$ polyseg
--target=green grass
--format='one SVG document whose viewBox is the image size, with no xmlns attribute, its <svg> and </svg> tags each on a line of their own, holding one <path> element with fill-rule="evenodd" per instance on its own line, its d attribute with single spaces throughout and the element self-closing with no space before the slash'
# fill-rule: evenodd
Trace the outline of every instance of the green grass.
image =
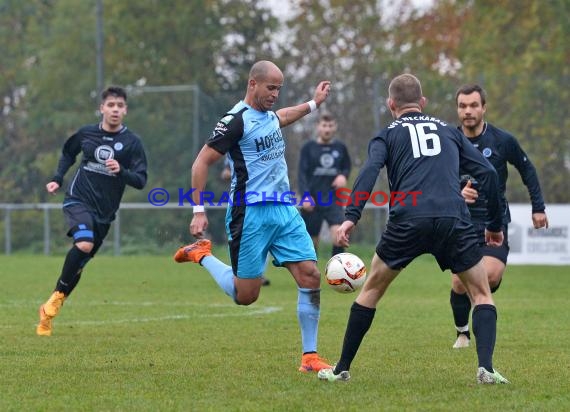
<svg viewBox="0 0 570 412">
<path fill-rule="evenodd" d="M 97 257 L 86 268 L 83 279 L 54 322 L 53 337 L 36 337 L 37 306 L 48 297 L 59 273 L 63 257 L 25 256 L 0 256 L 0 276 L 2 280 L 0 340 L 1 362 L 0 411 L 86 410 L 157 411 L 393 411 L 500 410 L 557 411 L 569 409 L 570 356 L 568 336 L 569 267 L 509 266 L 500 290 L 495 295 L 499 315 L 495 365 L 513 384 L 495 387 L 475 385 L 477 360 L 474 346 L 462 351 L 450 349 L 455 337 L 449 306 L 449 273 L 441 273 L 430 257 L 420 258 L 399 276 L 380 303 L 375 320 L 351 368 L 351 382 L 334 384 L 317 381 L 315 374 L 299 374 L 300 340 L 296 317 L 297 294 L 291 276 L 283 269 L 270 268 L 268 276 L 273 284 L 263 289 L 259 301 L 249 307 L 237 307 L 219 289 L 203 269 L 193 264 L 175 264 L 170 257 Z M 325 357 L 335 362 L 339 355 L 349 309 L 355 295 L 342 295 L 324 287 L 318 350 Z M 369 262 L 372 248 L 351 250 Z"/>
</svg>

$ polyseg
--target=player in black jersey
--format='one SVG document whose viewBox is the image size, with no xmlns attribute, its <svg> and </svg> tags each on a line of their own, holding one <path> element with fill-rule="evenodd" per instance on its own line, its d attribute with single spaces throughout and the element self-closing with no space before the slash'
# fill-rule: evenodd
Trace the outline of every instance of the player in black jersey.
<svg viewBox="0 0 570 412">
<path fill-rule="evenodd" d="M 351 308 L 340 359 L 334 369 L 323 369 L 318 375 L 320 379 L 331 381 L 349 380 L 349 369 L 361 343 L 372 323 L 378 302 L 400 271 L 419 255 L 426 253 L 434 255 L 441 269 L 450 269 L 459 275 L 473 298 L 475 306 L 473 313 L 474 331 L 477 341 L 478 368 L 477 383 L 509 383 L 493 368 L 492 359 L 495 345 L 497 316 L 482 260 L 482 255 L 466 204 L 460 192 L 459 170 L 460 166 L 481 182 L 481 188 L 487 195 L 488 221 L 485 237 L 489 245 L 498 246 L 502 244 L 500 203 L 497 185 L 497 174 L 490 164 L 459 131 L 437 118 L 421 113 L 427 99 L 423 97 L 419 79 L 409 74 L 402 74 L 390 82 L 387 104 L 395 120 L 369 143 L 367 160 L 356 179 L 351 196 L 352 204 L 346 207 L 346 219 L 338 230 L 339 239 L 344 246 L 349 246 L 349 237 L 360 217 L 366 202 L 364 195 L 371 192 L 381 169 L 386 165 L 391 193 L 399 194 L 392 197 L 387 225 L 377 246 L 366 282 Z"/>
<path fill-rule="evenodd" d="M 123 119 L 127 112 L 127 95 L 124 89 L 117 87 L 110 87 L 102 92 L 102 99 L 99 109 L 102 116 L 101 124 L 85 125 L 65 141 L 55 176 L 45 187 L 50 194 L 55 194 L 62 184 L 64 175 L 75 162 L 77 156 L 81 153 L 81 161 L 67 189 L 63 204 L 63 212 L 69 228 L 67 235 L 73 238 L 73 245 L 67 255 L 54 291 L 48 300 L 40 306 L 40 321 L 36 329 L 37 335 L 50 336 L 52 332 L 52 320 L 58 313 L 63 303 L 79 282 L 83 268 L 100 247 L 118 210 L 126 184 L 140 190 L 145 186 L 147 178 L 147 163 L 144 149 L 139 137 L 122 124 Z"/>
<path fill-rule="evenodd" d="M 317 138 L 306 143 L 301 150 L 298 173 L 299 196 L 311 195 L 312 200 L 303 203 L 301 213 L 316 250 L 318 250 L 319 236 L 323 220 L 328 223 L 333 244 L 332 249 L 332 256 L 344 252 L 344 248 L 338 245 L 336 234 L 337 229 L 344 219 L 344 212 L 336 193 L 337 189 L 345 187 L 348 179 L 351 167 L 351 161 L 346 145 L 338 139 L 333 139 L 337 130 L 337 122 L 333 115 L 325 112 L 319 118 L 317 125 Z"/>
<path fill-rule="evenodd" d="M 502 220 L 504 237 L 503 245 L 498 248 L 488 247 L 484 241 L 484 231 L 486 220 L 486 199 L 484 193 L 479 192 L 478 182 L 466 172 L 462 170 L 462 182 L 465 186 L 462 193 L 468 204 L 472 221 L 478 233 L 483 255 L 483 263 L 486 269 L 491 292 L 494 293 L 499 287 L 506 267 L 509 250 L 508 239 L 508 225 L 510 221 L 510 214 L 505 194 L 508 175 L 507 164 L 511 164 L 516 168 L 528 190 L 532 206 L 532 221 L 535 228 L 548 227 L 548 220 L 545 211 L 545 205 L 536 171 L 530 160 L 513 135 L 484 121 L 486 109 L 486 94 L 483 88 L 476 84 L 468 84 L 459 88 L 456 94 L 457 111 L 460 124 L 459 128 L 474 146 L 487 158 L 497 171 L 499 182 L 499 192 L 505 207 Z M 458 276 L 452 274 L 452 284 L 450 299 L 457 335 L 453 348 L 461 348 L 468 347 L 470 342 L 469 319 L 471 304 L 467 291 Z"/>
</svg>

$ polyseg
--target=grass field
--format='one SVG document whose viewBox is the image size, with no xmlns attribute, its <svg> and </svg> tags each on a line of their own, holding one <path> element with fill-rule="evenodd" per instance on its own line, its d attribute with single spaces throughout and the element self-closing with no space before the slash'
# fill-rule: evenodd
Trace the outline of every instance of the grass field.
<svg viewBox="0 0 570 412">
<path fill-rule="evenodd" d="M 449 274 L 440 272 L 431 257 L 420 258 L 398 277 L 380 305 L 374 322 L 351 368 L 352 380 L 346 383 L 319 382 L 314 374 L 299 374 L 300 340 L 296 317 L 296 291 L 292 279 L 284 269 L 271 268 L 268 274 L 272 285 L 263 289 L 259 301 L 249 307 L 237 307 L 219 289 L 203 269 L 193 264 L 175 264 L 170 257 L 121 257 L 99 256 L 89 264 L 79 285 L 54 322 L 53 337 L 36 337 L 37 307 L 46 299 L 55 283 L 63 257 L 27 256 L 0 256 L 0 278 L 3 284 L 0 305 L 3 315 L 0 326 L 1 350 L 0 411 L 115 411 L 425 411 L 478 410 L 555 411 L 570 410 L 569 267 L 510 266 L 495 297 L 499 312 L 495 367 L 513 383 L 505 386 L 476 386 L 476 349 L 451 350 L 455 335 L 449 307 Z M 334 362 L 339 354 L 349 309 L 355 295 L 342 295 L 323 287 L 319 345 L 320 354 Z M 351 250 L 369 262 L 371 248 Z"/>
</svg>

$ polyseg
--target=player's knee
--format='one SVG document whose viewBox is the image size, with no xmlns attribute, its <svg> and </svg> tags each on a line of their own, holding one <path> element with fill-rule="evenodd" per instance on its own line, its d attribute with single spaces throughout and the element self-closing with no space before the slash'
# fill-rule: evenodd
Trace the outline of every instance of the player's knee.
<svg viewBox="0 0 570 412">
<path fill-rule="evenodd" d="M 261 279 L 250 279 L 242 281 L 240 284 L 239 282 L 235 284 L 236 289 L 235 292 L 235 298 L 234 300 L 236 304 L 245 306 L 250 305 L 255 302 L 258 298 L 260 293 L 261 283 Z"/>
<path fill-rule="evenodd" d="M 454 275 L 452 277 L 452 284 L 451 286 L 453 291 L 458 294 L 465 294 L 467 291 L 464 285 L 458 276 Z"/>
<path fill-rule="evenodd" d="M 75 247 L 76 247 L 80 250 L 85 253 L 91 253 L 94 247 L 94 243 L 93 242 L 81 241 L 75 243 Z"/>
<path fill-rule="evenodd" d="M 321 281 L 321 276 L 318 270 L 317 271 L 305 274 L 301 276 L 296 279 L 298 286 L 302 288 L 313 289 L 319 289 Z"/>
<path fill-rule="evenodd" d="M 502 280 L 502 272 L 495 272 L 489 271 L 488 274 L 488 279 L 489 285 L 491 289 L 491 292 L 495 292 L 498 288 L 499 287 Z"/>
<path fill-rule="evenodd" d="M 502 278 L 499 278 L 498 281 L 492 282 L 490 280 L 489 284 L 491 292 L 491 293 L 495 293 L 499 288 L 501 284 L 502 280 Z"/>
<path fill-rule="evenodd" d="M 308 274 L 307 279 L 308 287 L 312 289 L 316 289 L 320 287 L 321 279 L 321 274 L 318 268 L 315 266 L 313 270 Z"/>
<path fill-rule="evenodd" d="M 235 303 L 239 305 L 247 306 L 252 304 L 253 303 L 258 300 L 258 295 L 250 295 L 242 296 L 238 294 L 235 299 Z"/>
<path fill-rule="evenodd" d="M 298 286 L 302 288 L 315 289 L 320 288 L 321 279 L 321 275 L 315 261 L 304 261 L 302 262 L 290 263 L 286 263 L 287 268 L 293 276 Z"/>
</svg>

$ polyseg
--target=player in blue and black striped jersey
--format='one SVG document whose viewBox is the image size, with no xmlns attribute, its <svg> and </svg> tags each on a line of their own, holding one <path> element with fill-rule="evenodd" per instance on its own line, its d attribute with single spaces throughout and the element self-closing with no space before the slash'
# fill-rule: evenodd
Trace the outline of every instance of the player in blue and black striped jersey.
<svg viewBox="0 0 570 412">
<path fill-rule="evenodd" d="M 377 246 L 366 282 L 351 308 L 340 359 L 334 369 L 323 369 L 318 375 L 320 379 L 334 381 L 350 379 L 349 369 L 361 343 L 372 323 L 378 302 L 397 275 L 416 257 L 426 253 L 433 254 L 442 270 L 451 269 L 463 281 L 474 301 L 475 307 L 473 313 L 474 332 L 477 342 L 478 368 L 476 378 L 478 383 L 508 383 L 493 367 L 492 360 L 495 345 L 497 313 L 488 284 L 476 233 L 471 222 L 468 210 L 460 191 L 459 171 L 460 167 L 478 179 L 487 196 L 487 224 L 485 236 L 489 245 L 500 246 L 503 242 L 501 207 L 498 193 L 497 174 L 492 166 L 459 131 L 437 118 L 422 113 L 426 100 L 423 96 L 419 80 L 411 74 L 402 74 L 391 81 L 389 88 L 388 106 L 395 120 L 369 142 L 367 160 L 355 181 L 351 196 L 352 204 L 346 207 L 346 219 L 338 230 L 339 241 L 345 246 L 349 246 L 349 237 L 360 217 L 366 202 L 366 194 L 370 194 L 381 169 L 386 165 L 391 195 L 389 217 L 386 228 Z"/>
<path fill-rule="evenodd" d="M 217 124 L 211 136 L 198 155 L 192 167 L 192 181 L 194 208 L 189 230 L 194 237 L 202 238 L 208 225 L 208 220 L 200 197 L 204 191 L 210 166 L 226 155 L 230 162 L 231 181 L 226 218 L 226 226 L 231 266 L 225 264 L 211 254 L 211 241 L 203 239 L 179 249 L 173 258 L 178 262 L 192 262 L 201 264 L 211 275 L 225 293 L 239 305 L 249 305 L 257 300 L 263 280 L 267 254 L 271 252 L 275 265 L 286 267 L 294 278 L 298 288 L 297 315 L 301 331 L 302 357 L 299 372 L 317 371 L 329 366 L 317 353 L 318 324 L 320 315 L 320 273 L 316 264 L 316 253 L 303 221 L 293 201 L 288 178 L 288 168 L 285 159 L 285 139 L 282 129 L 317 109 L 329 95 L 330 81 L 323 81 L 316 87 L 312 101 L 272 111 L 284 82 L 283 72 L 273 62 L 261 61 L 254 64 L 250 71 L 245 98 L 234 106 Z"/>
<path fill-rule="evenodd" d="M 508 237 L 508 225 L 511 219 L 505 194 L 508 175 L 507 164 L 511 164 L 516 168 L 528 190 L 532 207 L 532 220 L 534 228 L 548 227 L 548 221 L 545 211 L 545 205 L 536 171 L 534 166 L 513 135 L 484 121 L 486 109 L 486 94 L 484 89 L 476 84 L 468 84 L 460 87 L 456 93 L 457 112 L 460 123 L 459 129 L 495 168 L 499 179 L 499 191 L 504 207 L 502 220 L 504 237 L 503 246 L 496 248 L 486 246 L 484 239 L 484 232 L 486 221 L 486 198 L 484 192 L 480 192 L 477 180 L 465 171 L 461 171 L 463 188 L 462 193 L 468 205 L 472 221 L 479 235 L 480 245 L 484 256 L 483 263 L 486 269 L 491 292 L 493 293 L 499 288 L 506 267 L 509 250 Z M 453 275 L 450 299 L 457 335 L 453 348 L 461 348 L 468 347 L 470 342 L 469 319 L 471 304 L 467 291 L 458 276 Z"/>
<path fill-rule="evenodd" d="M 127 185 L 141 190 L 145 185 L 147 178 L 147 164 L 145 152 L 140 138 L 121 123 L 127 113 L 127 95 L 125 89 L 118 87 L 109 87 L 101 93 L 101 103 L 99 108 L 102 118 L 100 123 L 82 127 L 65 142 L 55 176 L 46 186 L 48 193 L 55 194 L 62 184 L 64 176 L 76 160 L 77 155 L 81 154 L 81 161 L 67 189 L 63 204 L 63 212 L 69 229 L 67 235 L 73 238 L 73 245 L 66 256 L 61 273 L 51 297 L 40 308 L 40 321 L 36 329 L 37 335 L 50 336 L 52 331 L 52 320 L 58 313 L 64 301 L 79 283 L 84 266 L 96 254 L 107 234 Z"/>
</svg>

